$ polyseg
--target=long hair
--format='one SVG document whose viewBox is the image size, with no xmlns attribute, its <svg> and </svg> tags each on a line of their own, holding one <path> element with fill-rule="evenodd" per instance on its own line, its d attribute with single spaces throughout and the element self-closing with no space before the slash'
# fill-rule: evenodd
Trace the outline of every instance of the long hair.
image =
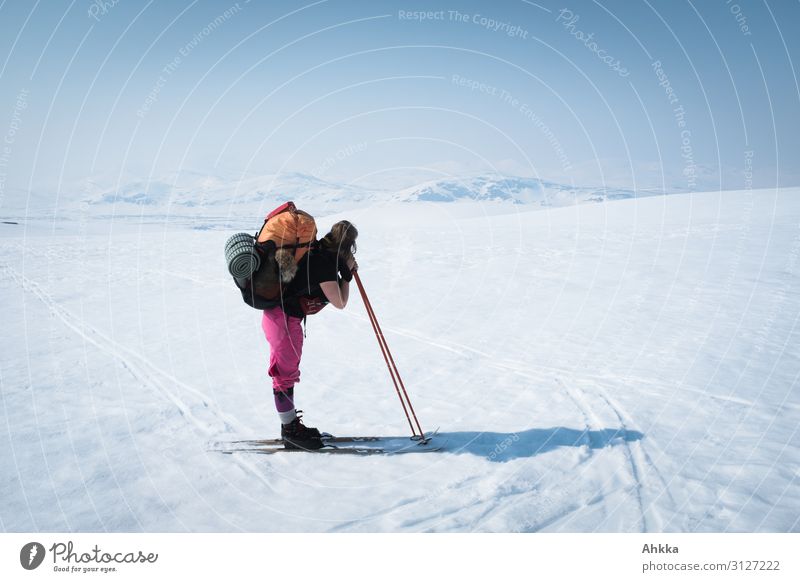
<svg viewBox="0 0 800 582">
<path fill-rule="evenodd" d="M 329 252 L 335 253 L 340 257 L 345 260 L 351 259 L 357 250 L 356 239 L 358 236 L 358 231 L 354 225 L 348 221 L 344 220 L 336 223 L 332 226 L 330 231 L 320 241 L 320 247 Z"/>
</svg>

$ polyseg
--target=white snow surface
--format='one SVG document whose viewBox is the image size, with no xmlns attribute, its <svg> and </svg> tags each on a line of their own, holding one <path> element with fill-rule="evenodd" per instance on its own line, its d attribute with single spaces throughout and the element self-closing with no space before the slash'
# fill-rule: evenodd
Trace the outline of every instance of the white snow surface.
<svg viewBox="0 0 800 582">
<path fill-rule="evenodd" d="M 648 197 L 535 211 L 513 204 L 382 203 L 318 219 L 322 230 L 344 215 L 358 225 L 360 273 L 424 428 L 439 429 L 446 450 L 431 454 L 359 457 L 308 454 L 226 455 L 207 451 L 212 440 L 278 436 L 259 312 L 245 306 L 227 273 L 222 248 L 235 227 L 134 217 L 66 220 L 43 215 L 0 226 L 0 298 L 4 320 L 0 346 L 0 529 L 7 531 L 578 531 L 800 532 L 799 335 L 800 188 Z M 330 307 L 309 319 L 297 399 L 308 423 L 336 434 L 399 436 L 409 431 L 356 289 L 345 311 Z M 242 229 L 255 231 L 261 217 Z"/>
</svg>

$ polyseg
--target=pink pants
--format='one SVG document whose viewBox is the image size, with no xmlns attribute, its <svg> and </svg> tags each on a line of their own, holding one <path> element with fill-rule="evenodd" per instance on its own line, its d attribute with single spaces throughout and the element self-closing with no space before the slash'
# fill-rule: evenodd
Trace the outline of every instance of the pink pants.
<svg viewBox="0 0 800 582">
<path fill-rule="evenodd" d="M 263 311 L 262 328 L 270 347 L 270 360 L 268 372 L 273 381 L 273 389 L 280 392 L 284 392 L 290 389 L 299 381 L 300 375 L 299 365 L 301 358 L 303 343 L 303 334 L 300 318 L 286 315 L 280 307 L 275 307 Z"/>
</svg>

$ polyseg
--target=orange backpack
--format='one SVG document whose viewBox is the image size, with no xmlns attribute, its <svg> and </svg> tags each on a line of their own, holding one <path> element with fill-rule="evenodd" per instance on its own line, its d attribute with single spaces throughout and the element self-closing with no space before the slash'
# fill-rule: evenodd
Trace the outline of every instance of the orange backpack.
<svg viewBox="0 0 800 582">
<path fill-rule="evenodd" d="M 257 243 L 262 245 L 271 241 L 275 246 L 275 257 L 280 273 L 280 278 L 283 283 L 287 283 L 293 279 L 297 270 L 297 264 L 308 251 L 316 239 L 317 230 L 314 218 L 309 214 L 296 208 L 295 204 L 290 201 L 277 208 L 268 214 L 263 225 L 256 238 Z"/>
<path fill-rule="evenodd" d="M 309 214 L 297 209 L 293 202 L 287 202 L 268 214 L 260 230 L 255 237 L 247 233 L 238 233 L 228 240 L 225 247 L 225 255 L 229 271 L 241 292 L 245 303 L 257 309 L 267 309 L 280 304 L 285 287 L 295 276 L 298 263 L 316 242 L 316 225 L 313 217 Z"/>
</svg>

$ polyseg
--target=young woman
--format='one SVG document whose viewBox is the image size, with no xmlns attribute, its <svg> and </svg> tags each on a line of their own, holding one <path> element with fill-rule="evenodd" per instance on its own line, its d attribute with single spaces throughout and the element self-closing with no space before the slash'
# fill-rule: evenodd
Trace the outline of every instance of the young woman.
<svg viewBox="0 0 800 582">
<path fill-rule="evenodd" d="M 303 424 L 294 406 L 294 386 L 300 379 L 299 366 L 302 354 L 303 340 L 302 322 L 306 316 L 317 312 L 329 303 L 340 309 L 344 309 L 348 302 L 350 281 L 358 266 L 354 258 L 358 231 L 349 221 L 339 221 L 297 264 L 297 273 L 284 290 L 282 305 L 263 311 L 262 328 L 270 347 L 269 375 L 272 379 L 275 405 L 281 422 L 281 435 L 287 448 L 317 449 L 323 446 L 319 430 Z"/>
</svg>

